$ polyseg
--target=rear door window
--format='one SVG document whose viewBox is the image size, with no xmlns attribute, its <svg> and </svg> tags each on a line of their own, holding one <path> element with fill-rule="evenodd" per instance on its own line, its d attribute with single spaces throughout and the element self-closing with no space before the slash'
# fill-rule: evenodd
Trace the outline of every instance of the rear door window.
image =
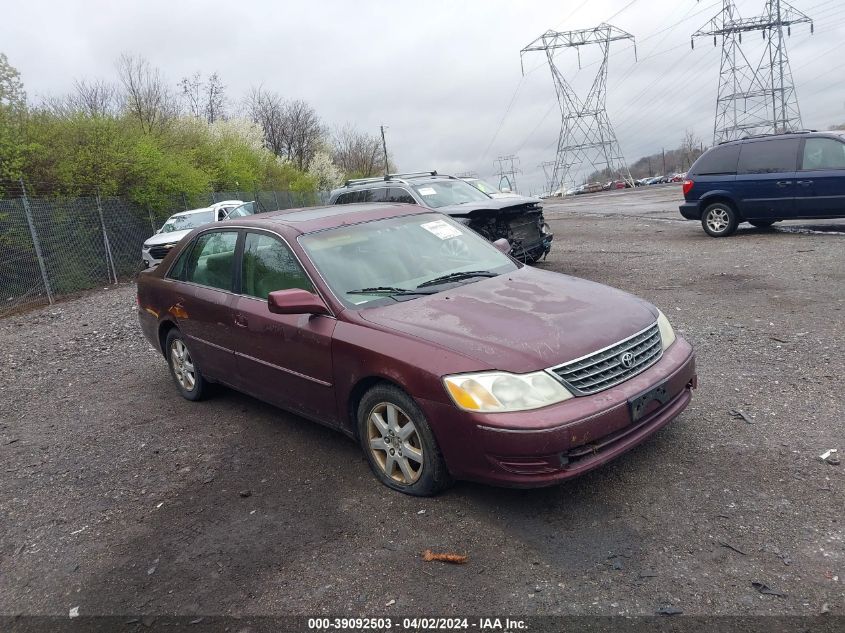
<svg viewBox="0 0 845 633">
<path fill-rule="evenodd" d="M 738 170 L 739 174 L 759 174 L 789 172 L 794 172 L 797 168 L 796 164 L 799 142 L 798 138 L 790 139 L 776 139 L 750 142 L 742 144 L 740 152 Z"/>
<path fill-rule="evenodd" d="M 693 175 L 731 175 L 736 174 L 739 155 L 740 145 L 735 144 L 733 145 L 717 146 L 700 157 L 696 162 L 690 171 Z"/>
<path fill-rule="evenodd" d="M 416 204 L 416 202 L 409 192 L 401 188 L 394 187 L 387 189 L 387 201 L 392 202 L 401 203 Z"/>
<path fill-rule="evenodd" d="M 370 190 L 369 191 L 370 196 L 368 202 L 387 202 L 388 188 L 379 188 Z"/>
<path fill-rule="evenodd" d="M 190 282 L 224 290 L 231 290 L 233 277 L 234 263 L 234 257 L 238 233 L 234 231 L 215 231 L 202 234 L 196 240 L 185 263 L 184 280 Z"/>
<path fill-rule="evenodd" d="M 845 169 L 845 143 L 829 138 L 806 138 L 802 159 L 802 170 L 816 170 Z"/>
</svg>

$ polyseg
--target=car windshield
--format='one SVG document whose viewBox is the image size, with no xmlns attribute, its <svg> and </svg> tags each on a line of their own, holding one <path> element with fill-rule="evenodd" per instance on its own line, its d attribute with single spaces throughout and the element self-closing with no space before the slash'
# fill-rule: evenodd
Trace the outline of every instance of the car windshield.
<svg viewBox="0 0 845 633">
<path fill-rule="evenodd" d="M 490 199 L 488 195 L 463 180 L 455 179 L 437 180 L 413 186 L 414 190 L 419 194 L 425 205 L 431 208 L 438 208 L 450 205 L 456 205 L 474 202 L 486 201 Z"/>
<path fill-rule="evenodd" d="M 467 182 L 484 193 L 488 195 L 503 193 L 492 185 L 482 180 L 478 179 L 470 179 L 472 180 L 467 180 Z"/>
<path fill-rule="evenodd" d="M 233 209 L 228 213 L 227 218 L 228 219 L 247 216 L 255 213 L 255 202 L 249 202 Z"/>
<path fill-rule="evenodd" d="M 214 212 L 211 210 L 185 215 L 176 215 L 169 218 L 161 228 L 161 233 L 166 233 L 195 228 L 210 223 L 214 221 Z"/>
<path fill-rule="evenodd" d="M 306 234 L 299 238 L 300 243 L 334 293 L 350 307 L 360 307 L 366 304 L 379 305 L 387 302 L 411 300 L 423 295 L 436 293 L 458 283 L 469 283 L 515 270 L 516 264 L 487 241 L 447 216 L 432 213 L 379 220 Z"/>
</svg>

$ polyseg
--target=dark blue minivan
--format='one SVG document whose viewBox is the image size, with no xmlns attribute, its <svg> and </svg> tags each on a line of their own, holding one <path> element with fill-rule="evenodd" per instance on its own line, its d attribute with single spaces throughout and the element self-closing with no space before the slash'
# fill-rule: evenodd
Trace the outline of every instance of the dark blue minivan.
<svg viewBox="0 0 845 633">
<path fill-rule="evenodd" d="M 845 132 L 799 132 L 751 137 L 719 144 L 703 154 L 690 168 L 683 186 L 685 201 L 679 208 L 684 218 L 700 221 L 705 232 L 712 237 L 724 237 L 734 233 L 739 223 L 745 221 L 757 227 L 766 227 L 784 219 L 817 219 L 845 217 Z"/>
</svg>

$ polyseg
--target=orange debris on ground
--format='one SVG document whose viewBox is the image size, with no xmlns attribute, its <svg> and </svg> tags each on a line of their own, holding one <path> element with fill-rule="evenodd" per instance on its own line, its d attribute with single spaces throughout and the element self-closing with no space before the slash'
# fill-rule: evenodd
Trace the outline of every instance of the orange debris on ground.
<svg viewBox="0 0 845 633">
<path fill-rule="evenodd" d="M 427 562 L 433 561 L 437 561 L 455 564 L 464 564 L 468 562 L 468 557 L 464 555 L 452 553 L 435 553 L 428 549 L 423 552 L 423 560 Z"/>
</svg>

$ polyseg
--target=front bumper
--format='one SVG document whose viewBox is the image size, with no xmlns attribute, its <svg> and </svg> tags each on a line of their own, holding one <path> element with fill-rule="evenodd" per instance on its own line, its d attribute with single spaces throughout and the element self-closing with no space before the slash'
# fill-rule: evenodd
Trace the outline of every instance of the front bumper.
<svg viewBox="0 0 845 633">
<path fill-rule="evenodd" d="M 521 244 L 515 244 L 511 250 L 511 256 L 523 262 L 527 261 L 531 262 L 539 260 L 550 252 L 552 243 L 555 235 L 549 230 L 542 234 L 541 240 L 530 245 L 524 246 Z"/>
<path fill-rule="evenodd" d="M 144 269 L 149 269 L 154 268 L 161 263 L 162 259 L 157 259 L 152 256 L 148 250 L 142 250 L 142 263 Z"/>
<path fill-rule="evenodd" d="M 701 220 L 701 214 L 698 202 L 684 202 L 679 206 L 680 214 L 685 218 L 691 220 Z"/>
<path fill-rule="evenodd" d="M 551 485 L 596 468 L 641 443 L 680 414 L 690 402 L 692 389 L 697 385 L 694 356 L 691 346 L 679 336 L 675 343 L 665 351 L 660 361 L 642 373 L 614 387 L 590 396 L 576 397 L 559 404 L 527 412 L 492 414 L 473 414 L 458 410 L 455 406 L 427 401 L 420 402 L 433 427 L 448 467 L 454 477 L 493 484 L 520 487 L 537 487 Z M 664 405 L 652 400 L 639 420 L 633 422 L 627 401 L 660 385 L 664 386 L 667 394 Z"/>
</svg>

